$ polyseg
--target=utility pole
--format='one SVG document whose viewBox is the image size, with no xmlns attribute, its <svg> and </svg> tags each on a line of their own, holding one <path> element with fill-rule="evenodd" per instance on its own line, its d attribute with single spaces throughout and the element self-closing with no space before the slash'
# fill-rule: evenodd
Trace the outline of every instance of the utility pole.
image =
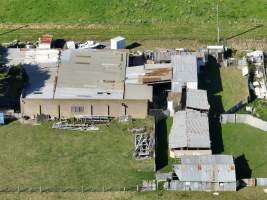
<svg viewBox="0 0 267 200">
<path fill-rule="evenodd" d="M 220 40 L 220 33 L 219 20 L 219 1 L 217 1 L 217 42 L 219 46 Z"/>
</svg>

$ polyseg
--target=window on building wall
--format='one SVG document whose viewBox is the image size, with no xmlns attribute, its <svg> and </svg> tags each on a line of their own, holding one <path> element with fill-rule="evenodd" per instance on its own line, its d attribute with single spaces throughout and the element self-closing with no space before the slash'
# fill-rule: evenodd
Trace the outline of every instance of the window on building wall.
<svg viewBox="0 0 267 200">
<path fill-rule="evenodd" d="M 74 113 L 83 113 L 84 111 L 84 107 L 82 106 L 72 106 L 71 108 L 71 112 Z"/>
</svg>

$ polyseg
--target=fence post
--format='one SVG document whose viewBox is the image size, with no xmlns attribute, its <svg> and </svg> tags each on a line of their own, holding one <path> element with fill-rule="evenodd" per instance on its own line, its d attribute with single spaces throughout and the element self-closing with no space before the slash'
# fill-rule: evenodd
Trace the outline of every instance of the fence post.
<svg viewBox="0 0 267 200">
<path fill-rule="evenodd" d="M 136 187 L 138 193 L 139 189 L 139 186 L 138 185 Z"/>
<path fill-rule="evenodd" d="M 124 187 L 124 193 L 126 191 L 126 187 Z"/>
<path fill-rule="evenodd" d="M 82 194 L 84 191 L 84 187 L 82 185 Z"/>
<path fill-rule="evenodd" d="M 20 191 L 20 186 L 18 186 L 17 188 L 18 194 Z"/>
<path fill-rule="evenodd" d="M 103 185 L 103 192 L 105 192 L 105 187 Z"/>
<path fill-rule="evenodd" d="M 42 191 L 42 187 L 40 185 L 39 190 L 40 194 Z"/>
</svg>

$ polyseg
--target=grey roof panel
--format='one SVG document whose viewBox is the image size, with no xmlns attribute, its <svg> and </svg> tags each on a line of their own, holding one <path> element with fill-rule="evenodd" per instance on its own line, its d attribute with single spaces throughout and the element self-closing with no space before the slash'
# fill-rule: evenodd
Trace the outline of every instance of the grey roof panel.
<svg viewBox="0 0 267 200">
<path fill-rule="evenodd" d="M 209 122 L 207 114 L 192 110 L 188 110 L 184 111 L 180 111 L 176 112 L 174 116 L 173 123 L 169 137 L 169 148 L 180 148 L 184 147 L 195 148 L 210 148 Z"/>
<path fill-rule="evenodd" d="M 127 65 L 128 60 L 126 51 L 116 50 L 103 50 L 81 49 L 71 50 L 73 49 L 69 49 L 62 52 L 61 61 L 60 65 L 56 91 L 55 96 L 56 99 L 66 98 L 93 99 L 123 99 L 124 89 L 125 70 Z"/>
<path fill-rule="evenodd" d="M 209 110 L 210 106 L 208 102 L 207 93 L 207 91 L 206 90 L 192 89 L 188 89 L 186 95 L 186 107 L 189 108 L 204 110 Z"/>
<path fill-rule="evenodd" d="M 172 61 L 171 61 L 173 69 L 173 81 L 174 83 L 178 81 L 179 85 L 186 85 L 186 83 L 191 82 L 198 82 L 197 71 L 197 58 L 195 54 L 193 54 L 187 53 L 189 54 L 173 55 L 172 57 Z M 176 90 L 173 89 L 174 92 L 180 92 L 180 87 L 179 89 L 178 87 L 179 91 L 175 91 L 178 89 L 176 87 Z"/>
</svg>

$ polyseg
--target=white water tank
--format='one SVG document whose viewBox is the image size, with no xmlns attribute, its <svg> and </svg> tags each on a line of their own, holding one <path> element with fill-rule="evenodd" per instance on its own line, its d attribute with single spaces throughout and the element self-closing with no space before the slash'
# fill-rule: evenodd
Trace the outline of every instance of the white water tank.
<svg viewBox="0 0 267 200">
<path fill-rule="evenodd" d="M 111 49 L 125 49 L 125 44 L 126 46 L 125 42 L 125 38 L 120 36 L 116 37 L 111 39 Z"/>
</svg>

